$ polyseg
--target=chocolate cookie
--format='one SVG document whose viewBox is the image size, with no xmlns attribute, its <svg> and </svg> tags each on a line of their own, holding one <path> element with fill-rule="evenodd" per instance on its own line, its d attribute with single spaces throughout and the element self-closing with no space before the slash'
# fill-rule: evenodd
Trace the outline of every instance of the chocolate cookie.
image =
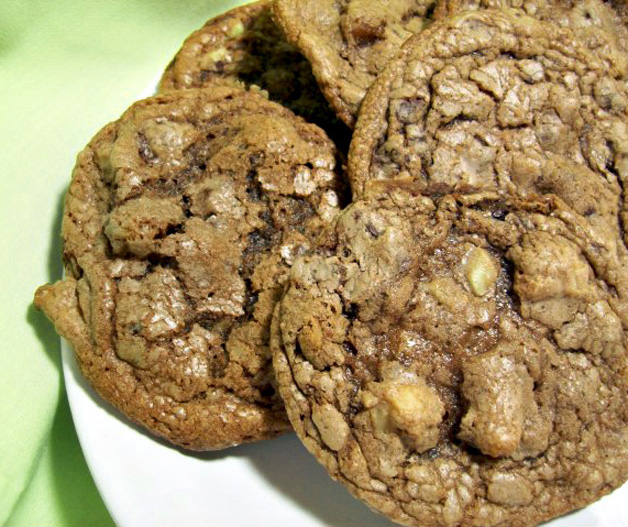
<svg viewBox="0 0 628 527">
<path fill-rule="evenodd" d="M 341 215 L 318 256 L 307 257 L 294 264 L 286 293 L 274 314 L 272 334 L 273 363 L 289 417 L 299 437 L 330 473 L 370 506 L 403 525 L 422 527 L 528 527 L 588 504 L 622 484 L 628 477 L 628 323 L 626 247 L 619 243 L 616 251 L 601 250 L 586 221 L 553 196 L 533 201 L 506 200 L 490 194 L 445 197 L 437 200 L 421 196 L 416 186 L 386 184 L 377 193 L 351 205 Z"/>
<path fill-rule="evenodd" d="M 405 40 L 413 34 L 422 30 L 428 22 L 437 0 L 399 0 L 384 2 L 373 0 L 277 0 L 274 5 L 275 18 L 284 30 L 289 41 L 295 44 L 311 62 L 314 74 L 323 92 L 341 119 L 352 128 L 362 101 L 368 89 L 390 59 L 394 57 Z"/>
<path fill-rule="evenodd" d="M 563 30 L 512 11 L 482 10 L 436 22 L 424 32 L 410 39 L 397 59 L 390 64 L 371 89 L 363 104 L 349 155 L 349 174 L 354 195 L 359 197 L 374 180 L 415 180 L 427 195 L 494 190 L 525 195 L 554 193 L 603 231 L 606 239 L 613 240 L 618 228 L 618 215 L 626 223 L 626 197 L 621 191 L 628 177 L 628 95 L 626 71 L 606 65 L 579 43 L 570 30 Z"/>
<path fill-rule="evenodd" d="M 159 90 L 198 88 L 218 81 L 249 86 L 255 85 L 267 91 L 270 99 L 280 103 L 299 115 L 323 128 L 341 147 L 348 148 L 351 134 L 347 127 L 337 119 L 317 85 L 309 63 L 294 46 L 287 42 L 282 32 L 271 19 L 270 1 L 258 1 L 232 10 L 207 22 L 204 26 L 189 37 L 166 70 L 160 82 Z"/>
<path fill-rule="evenodd" d="M 339 211 L 339 185 L 334 147 L 323 131 L 258 94 L 230 87 L 208 89 L 174 91 L 135 103 L 119 120 L 105 127 L 79 156 L 66 201 L 63 224 L 65 280 L 37 290 L 35 301 L 73 345 L 83 373 L 100 394 L 133 420 L 172 442 L 191 449 L 216 449 L 244 442 L 271 437 L 290 429 L 280 398 L 275 392 L 268 345 L 270 317 L 293 258 L 311 248 L 322 227 Z"/>
<path fill-rule="evenodd" d="M 628 44 L 628 30 L 622 22 L 619 8 L 615 9 L 612 4 L 599 0 L 520 0 L 439 0 L 434 15 L 436 19 L 452 16 L 467 10 L 477 10 L 489 8 L 502 9 L 512 8 L 517 9 L 535 18 L 549 22 L 554 25 L 572 30 L 586 47 L 598 55 L 601 59 L 613 62 L 621 61 L 626 68 Z"/>
<path fill-rule="evenodd" d="M 611 0 L 611 4 L 618 16 L 621 21 L 625 27 L 628 27 L 628 1 L 624 0 Z"/>
</svg>

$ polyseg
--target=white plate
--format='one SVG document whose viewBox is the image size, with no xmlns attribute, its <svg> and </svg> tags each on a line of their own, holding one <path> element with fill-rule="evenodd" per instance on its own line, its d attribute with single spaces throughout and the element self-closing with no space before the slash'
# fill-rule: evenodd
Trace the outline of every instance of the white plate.
<svg viewBox="0 0 628 527">
<path fill-rule="evenodd" d="M 393 527 L 393 523 L 387 521 L 350 496 L 340 484 L 333 482 L 293 434 L 277 439 L 206 454 L 187 453 L 155 439 L 127 420 L 115 409 L 101 400 L 82 377 L 70 348 L 63 342 L 63 366 L 67 390 L 74 421 L 85 456 L 97 486 L 113 518 L 119 527 L 293 527 Z M 628 527 L 628 484 L 600 501 L 576 513 L 549 523 L 544 527 Z"/>
</svg>

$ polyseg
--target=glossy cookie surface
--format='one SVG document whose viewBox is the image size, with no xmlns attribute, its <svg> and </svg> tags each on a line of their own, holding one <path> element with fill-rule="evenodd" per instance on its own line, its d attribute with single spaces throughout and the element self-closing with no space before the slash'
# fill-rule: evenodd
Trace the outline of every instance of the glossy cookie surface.
<svg viewBox="0 0 628 527">
<path fill-rule="evenodd" d="M 619 220 L 626 223 L 626 202 L 622 189 L 628 176 L 628 94 L 625 69 L 607 65 L 581 43 L 572 32 L 512 11 L 486 9 L 435 22 L 427 30 L 409 40 L 401 53 L 380 76 L 363 103 L 349 157 L 349 174 L 354 195 L 360 197 L 373 182 L 390 180 L 415 181 L 424 194 L 437 196 L 453 192 L 465 193 L 492 190 L 511 195 L 525 196 L 554 193 L 597 228 L 608 243 L 615 243 Z"/>
</svg>

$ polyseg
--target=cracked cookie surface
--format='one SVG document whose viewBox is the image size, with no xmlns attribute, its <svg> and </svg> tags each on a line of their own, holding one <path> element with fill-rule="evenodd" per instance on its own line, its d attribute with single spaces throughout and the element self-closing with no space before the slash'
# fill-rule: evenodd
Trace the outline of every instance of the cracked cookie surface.
<svg viewBox="0 0 628 527">
<path fill-rule="evenodd" d="M 371 85 L 390 59 L 394 57 L 405 40 L 415 33 L 421 31 L 429 21 L 437 0 L 395 0 L 384 2 L 373 0 L 277 0 L 273 8 L 275 16 L 290 41 L 298 47 L 311 63 L 314 74 L 323 92 L 339 116 L 348 126 L 353 127 L 362 100 Z"/>
<path fill-rule="evenodd" d="M 35 302 L 55 324 L 59 332 L 73 344 L 82 371 L 102 397 L 154 433 L 189 449 L 215 449 L 273 436 L 290 429 L 282 404 L 275 390 L 268 345 L 270 316 L 293 258 L 312 247 L 320 230 L 339 211 L 339 184 L 334 146 L 322 130 L 256 93 L 229 87 L 214 87 L 210 90 L 197 89 L 174 91 L 135 103 L 119 120 L 105 127 L 79 156 L 67 196 L 63 224 L 65 280 L 37 290 Z"/>
<path fill-rule="evenodd" d="M 271 2 L 264 0 L 239 7 L 210 20 L 201 28 L 188 37 L 164 73 L 159 86 L 160 91 L 203 87 L 215 82 L 224 82 L 248 86 L 255 85 L 268 92 L 269 98 L 283 105 L 308 121 L 322 127 L 335 142 L 346 152 L 351 134 L 345 125 L 337 119 L 320 90 L 313 75 L 311 66 L 295 46 L 287 42 L 281 30 L 273 21 L 271 14 Z"/>
<path fill-rule="evenodd" d="M 486 9 L 435 22 L 432 26 L 409 40 L 401 53 L 378 79 L 364 101 L 349 155 L 349 175 L 354 195 L 359 197 L 373 181 L 394 179 L 416 181 L 426 195 L 497 190 L 511 195 L 555 194 L 599 228 L 602 236 L 611 241 L 627 219 L 625 186 L 628 175 L 628 94 L 625 69 L 605 64 L 576 40 L 573 33 L 515 12 Z"/>
<path fill-rule="evenodd" d="M 628 29 L 622 21 L 622 10 L 619 5 L 615 6 L 611 3 L 599 0 L 439 0 L 434 15 L 435 19 L 456 15 L 462 11 L 488 9 L 518 9 L 532 17 L 548 22 L 559 27 L 572 29 L 582 43 L 602 60 L 610 64 L 619 64 L 626 68 L 626 52 L 628 48 Z"/>
<path fill-rule="evenodd" d="M 587 504 L 622 484 L 628 477 L 628 383 L 626 251 L 620 243 L 614 252 L 600 248 L 588 223 L 554 197 L 530 201 L 504 200 L 495 195 L 449 196 L 436 200 L 421 196 L 416 186 L 389 184 L 345 209 L 316 256 L 307 256 L 294 264 L 287 289 L 273 316 L 271 344 L 279 387 L 292 423 L 301 440 L 336 479 L 367 504 L 403 525 L 422 527 L 529 527 Z"/>
</svg>

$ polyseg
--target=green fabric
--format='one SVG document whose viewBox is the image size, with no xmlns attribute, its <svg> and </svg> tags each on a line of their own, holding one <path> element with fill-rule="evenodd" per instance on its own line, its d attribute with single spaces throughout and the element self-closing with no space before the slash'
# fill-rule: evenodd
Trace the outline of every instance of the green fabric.
<svg viewBox="0 0 628 527">
<path fill-rule="evenodd" d="M 59 232 L 63 197 L 76 154 L 102 125 L 118 117 L 166 65 L 185 37 L 208 18 L 240 3 L 236 0 L 107 0 L 1 0 L 0 5 L 0 186 L 3 220 L 0 224 L 1 319 L 0 386 L 0 524 L 11 527 L 106 526 L 114 525 L 97 493 L 83 458 L 70 417 L 61 377 L 58 338 L 48 321 L 30 305 L 35 287 L 61 277 Z"/>
</svg>

